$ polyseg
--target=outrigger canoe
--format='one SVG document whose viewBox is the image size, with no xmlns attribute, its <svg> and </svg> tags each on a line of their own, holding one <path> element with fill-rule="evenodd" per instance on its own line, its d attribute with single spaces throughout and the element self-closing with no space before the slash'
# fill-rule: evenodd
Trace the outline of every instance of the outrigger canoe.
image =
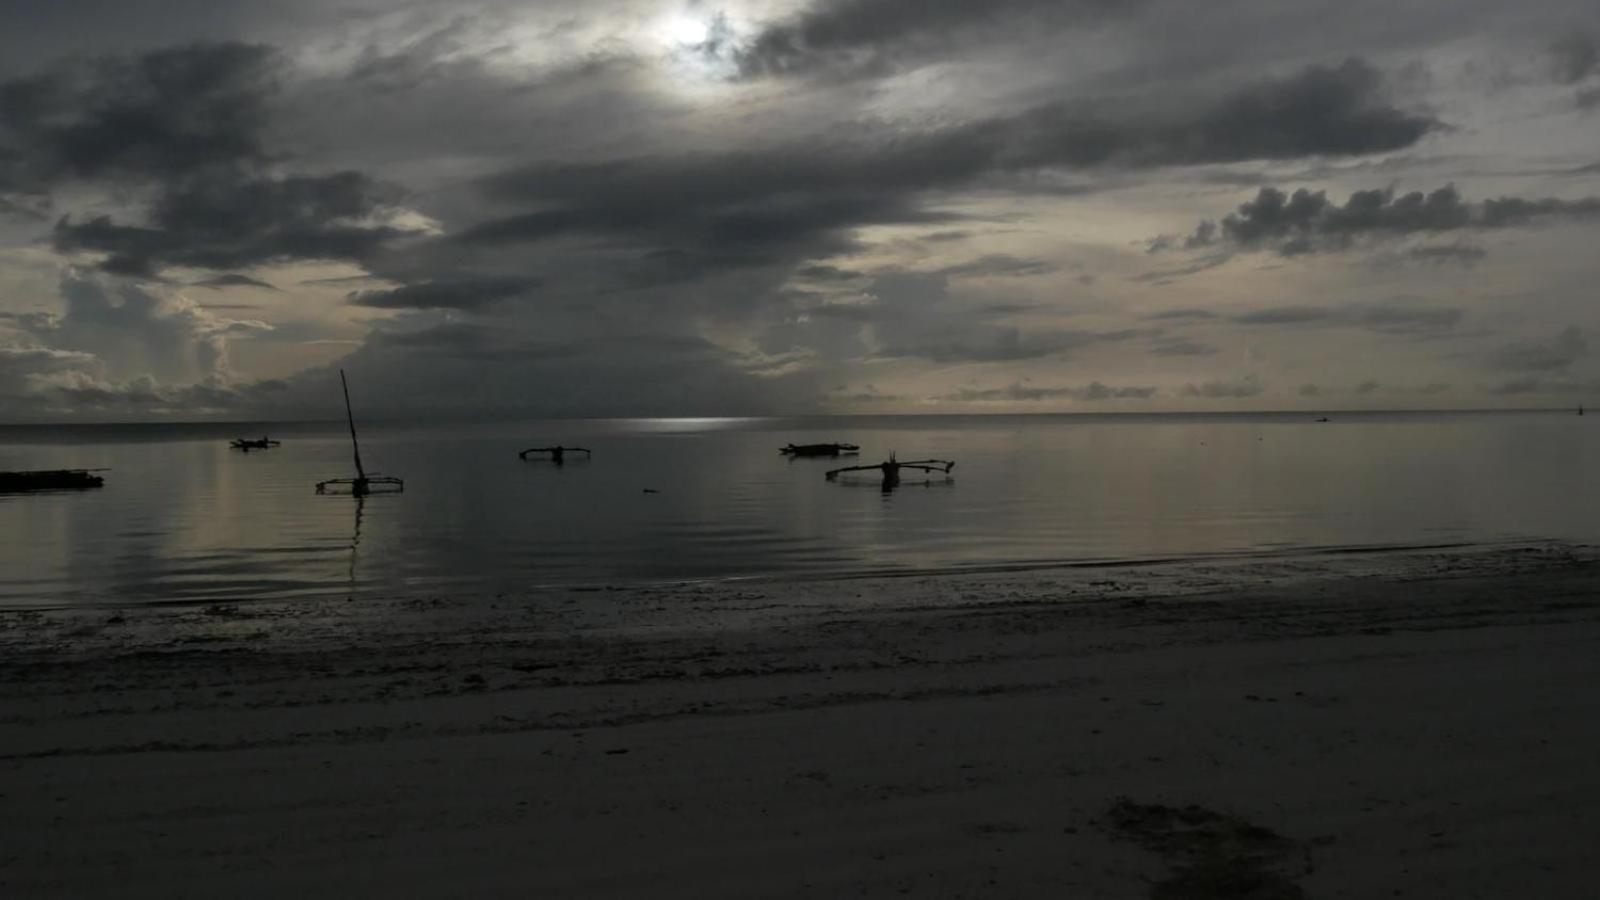
<svg viewBox="0 0 1600 900">
<path fill-rule="evenodd" d="M 105 479 L 92 473 L 97 470 L 75 469 L 30 471 L 0 472 L 0 493 L 15 492 L 88 489 L 102 487 Z"/>
</svg>

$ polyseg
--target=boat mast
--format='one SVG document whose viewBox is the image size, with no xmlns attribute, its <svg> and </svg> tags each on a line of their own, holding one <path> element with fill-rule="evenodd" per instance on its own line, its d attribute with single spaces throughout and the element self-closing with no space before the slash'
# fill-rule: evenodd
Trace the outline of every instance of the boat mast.
<svg viewBox="0 0 1600 900">
<path fill-rule="evenodd" d="M 346 377 L 343 369 L 341 367 L 340 372 L 342 386 L 347 409 L 347 418 L 352 439 L 354 461 L 358 476 L 361 480 L 365 481 L 366 477 L 359 453 L 359 445 L 353 418 Z"/>
</svg>

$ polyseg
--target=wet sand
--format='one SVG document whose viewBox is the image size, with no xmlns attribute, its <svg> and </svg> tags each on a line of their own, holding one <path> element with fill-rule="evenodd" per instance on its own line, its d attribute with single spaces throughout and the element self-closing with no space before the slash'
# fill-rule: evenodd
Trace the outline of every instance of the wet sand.
<svg viewBox="0 0 1600 900">
<path fill-rule="evenodd" d="M 1594 897 L 1600 805 L 1600 551 L 1543 545 L 844 580 L 555 591 L 470 601 L 445 598 L 0 613 L 0 897 L 527 897 Z"/>
</svg>

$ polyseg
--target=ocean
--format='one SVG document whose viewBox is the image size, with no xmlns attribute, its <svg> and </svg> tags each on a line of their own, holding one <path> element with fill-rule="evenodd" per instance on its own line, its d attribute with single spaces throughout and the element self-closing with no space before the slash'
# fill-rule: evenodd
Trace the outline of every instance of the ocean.
<svg viewBox="0 0 1600 900">
<path fill-rule="evenodd" d="M 14 608 L 361 596 L 494 597 L 553 585 L 588 586 L 749 577 L 809 578 L 932 571 L 1550 540 L 1587 543 L 1600 538 L 1600 417 L 1560 412 L 1331 413 L 1326 423 L 1309 414 L 950 416 L 568 420 L 437 426 L 361 423 L 362 455 L 368 470 L 403 477 L 404 493 L 363 498 L 315 494 L 315 482 L 354 474 L 345 423 L 0 426 L 0 470 L 104 466 L 105 487 L 94 491 L 0 496 L 0 606 Z M 876 472 L 825 480 L 829 468 L 880 461 L 890 455 L 955 460 L 950 476 L 907 474 L 898 488 L 884 492 Z M 785 443 L 859 443 L 859 457 L 790 460 L 777 452 Z M 519 449 L 557 444 L 590 447 L 593 459 L 519 460 Z M 264 434 L 283 441 L 279 448 L 244 453 L 228 448 L 228 438 Z"/>
</svg>

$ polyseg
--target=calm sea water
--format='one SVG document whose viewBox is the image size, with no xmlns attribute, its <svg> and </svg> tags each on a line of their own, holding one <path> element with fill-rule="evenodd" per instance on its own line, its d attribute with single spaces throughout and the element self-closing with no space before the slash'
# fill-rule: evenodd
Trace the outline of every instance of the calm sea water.
<svg viewBox="0 0 1600 900">
<path fill-rule="evenodd" d="M 258 425 L 0 427 L 0 469 L 110 467 L 103 490 L 0 497 L 0 606 L 263 599 L 378 593 L 389 595 L 486 595 L 551 584 L 615 583 L 780 574 L 825 574 L 1531 539 L 1600 540 L 1600 417 L 1555 413 L 1388 413 L 1338 415 L 1324 424 L 1307 415 L 936 417 L 556 421 L 430 428 L 364 425 L 363 455 L 369 469 L 405 477 L 405 493 L 364 499 L 314 495 L 315 481 L 352 474 L 348 438 L 342 424 Z M 828 483 L 822 473 L 842 461 L 783 458 L 776 449 L 789 441 L 860 443 L 863 463 L 888 455 L 957 459 L 952 478 L 882 492 L 876 478 Z M 517 459 L 519 448 L 555 443 L 590 446 L 595 458 L 558 466 Z M 226 438 L 265 432 L 283 440 L 282 448 L 245 454 L 227 448 Z"/>
</svg>

